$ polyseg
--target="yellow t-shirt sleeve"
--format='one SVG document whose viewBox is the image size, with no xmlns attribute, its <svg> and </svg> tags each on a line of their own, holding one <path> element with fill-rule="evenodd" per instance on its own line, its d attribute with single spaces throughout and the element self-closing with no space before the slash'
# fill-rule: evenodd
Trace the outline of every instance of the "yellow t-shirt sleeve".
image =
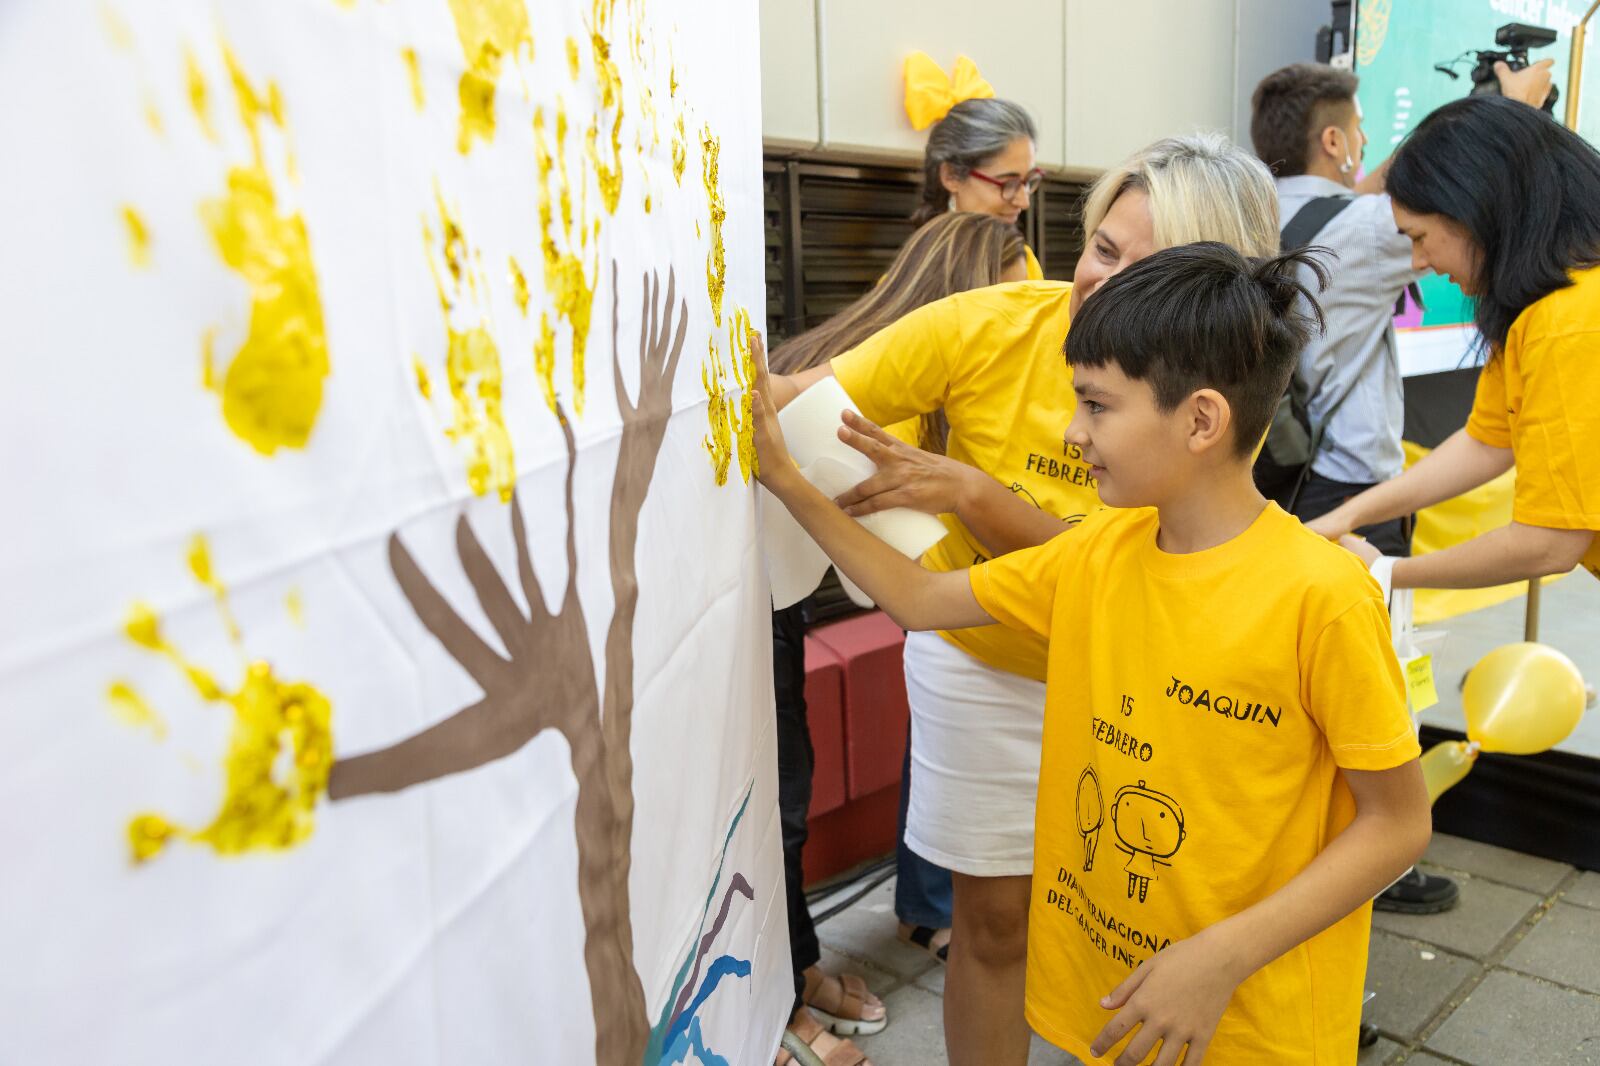
<svg viewBox="0 0 1600 1066">
<path fill-rule="evenodd" d="M 1503 357 L 1495 357 L 1482 368 L 1476 387 L 1474 402 L 1466 427 L 1469 436 L 1492 447 L 1509 448 L 1512 444 L 1507 408 Z"/>
<path fill-rule="evenodd" d="M 832 371 L 843 388 L 868 419 L 883 427 L 943 407 L 949 392 L 954 364 L 961 347 L 958 306 L 953 296 L 920 307 L 832 360 Z"/>
<path fill-rule="evenodd" d="M 1522 406 L 1511 438 L 1516 468 L 1516 484 L 1512 515 L 1517 522 L 1552 528 L 1600 530 L 1600 404 L 1600 331 L 1563 334 L 1530 344 L 1521 353 Z"/>
<path fill-rule="evenodd" d="M 1024 247 L 1026 263 L 1026 279 L 1034 281 L 1044 280 L 1044 275 L 1040 264 L 1034 254 L 1033 250 L 1025 244 Z"/>
<path fill-rule="evenodd" d="M 999 622 L 1008 627 L 1048 638 L 1064 549 L 1068 546 L 1062 534 L 1039 546 L 1010 553 L 969 568 L 969 578 L 974 595 L 981 607 Z"/>
<path fill-rule="evenodd" d="M 1375 593 L 1361 599 L 1328 623 L 1314 640 L 1302 671 L 1302 700 L 1326 738 L 1338 766 L 1352 770 L 1383 770 L 1398 767 L 1421 754 L 1408 707 L 1403 677 L 1393 649 L 1388 616 Z"/>
</svg>

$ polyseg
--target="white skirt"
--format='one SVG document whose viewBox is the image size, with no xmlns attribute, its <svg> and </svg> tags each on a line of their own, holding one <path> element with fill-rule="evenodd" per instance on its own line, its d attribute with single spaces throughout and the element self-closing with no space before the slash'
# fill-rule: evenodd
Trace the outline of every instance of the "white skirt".
<svg viewBox="0 0 1600 1066">
<path fill-rule="evenodd" d="M 940 866 L 970 876 L 1006 876 L 1032 873 L 1034 822 L 1041 752 L 1045 683 L 989 666 L 934 633 L 909 633 L 904 648 L 904 667 L 911 717 L 911 782 L 905 842 L 919 855 Z"/>
</svg>

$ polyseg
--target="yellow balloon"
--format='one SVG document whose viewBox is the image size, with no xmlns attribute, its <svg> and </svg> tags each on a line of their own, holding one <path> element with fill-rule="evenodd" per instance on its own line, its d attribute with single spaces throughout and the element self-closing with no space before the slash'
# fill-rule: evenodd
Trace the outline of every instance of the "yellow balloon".
<svg viewBox="0 0 1600 1066">
<path fill-rule="evenodd" d="M 1500 647 L 1486 654 L 1468 674 L 1462 695 L 1468 737 L 1478 742 L 1484 751 L 1517 754 L 1531 754 L 1546 751 L 1565 739 L 1577 725 L 1585 708 L 1586 694 L 1581 674 L 1571 660 L 1557 650 L 1539 643 L 1521 642 Z"/>
<path fill-rule="evenodd" d="M 1445 741 L 1435 745 L 1421 756 L 1420 762 L 1430 802 L 1435 803 L 1440 795 L 1463 779 L 1474 765 L 1478 752 L 1477 748 L 1468 742 L 1456 741 Z"/>
</svg>

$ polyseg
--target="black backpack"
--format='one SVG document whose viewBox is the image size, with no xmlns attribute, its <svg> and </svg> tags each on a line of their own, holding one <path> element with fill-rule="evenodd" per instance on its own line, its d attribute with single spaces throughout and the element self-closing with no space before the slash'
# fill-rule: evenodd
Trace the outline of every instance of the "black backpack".
<svg viewBox="0 0 1600 1066">
<path fill-rule="evenodd" d="M 1268 430 L 1264 446 L 1253 467 L 1254 479 L 1260 491 L 1288 511 L 1293 511 L 1321 442 L 1326 423 L 1348 394 L 1340 395 L 1321 423 L 1313 428 L 1308 410 L 1309 394 L 1297 371 L 1278 405 Z M 1348 196 L 1326 196 L 1311 199 L 1299 209 L 1282 231 L 1280 246 L 1284 253 L 1306 247 L 1329 222 L 1351 204 L 1353 198 Z"/>
</svg>

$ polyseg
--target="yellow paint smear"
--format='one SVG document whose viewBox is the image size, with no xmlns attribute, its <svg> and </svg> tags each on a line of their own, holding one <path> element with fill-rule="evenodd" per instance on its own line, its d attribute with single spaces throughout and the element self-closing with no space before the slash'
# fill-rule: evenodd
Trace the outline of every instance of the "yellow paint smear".
<svg viewBox="0 0 1600 1066">
<path fill-rule="evenodd" d="M 141 215 L 130 205 L 123 205 L 121 213 L 128 244 L 128 252 L 131 263 L 136 268 L 148 268 L 151 262 L 149 230 Z"/>
<path fill-rule="evenodd" d="M 467 476 L 469 486 L 475 495 L 482 495 L 493 488 L 503 503 L 511 500 L 515 482 L 514 456 L 511 440 L 503 418 L 501 367 L 497 345 L 486 328 L 480 326 L 461 331 L 452 328 L 448 330 L 447 373 L 453 402 L 454 422 L 446 431 L 451 438 L 465 443 L 468 447 Z"/>
<path fill-rule="evenodd" d="M 720 140 L 712 135 L 709 126 L 705 126 L 701 135 L 703 181 L 708 199 L 710 230 L 710 248 L 707 259 L 707 284 L 715 322 L 720 326 L 722 322 L 722 308 L 726 277 L 726 260 L 723 236 L 723 227 L 726 217 L 726 207 L 720 188 L 719 164 Z"/>
<path fill-rule="evenodd" d="M 108 38 L 116 48 L 131 52 L 134 48 L 134 40 L 131 29 L 119 12 L 106 3 L 100 6 L 101 21 Z"/>
<path fill-rule="evenodd" d="M 106 695 L 113 714 L 121 721 L 134 729 L 149 730 L 157 740 L 164 740 L 168 732 L 167 724 L 161 716 L 128 682 L 119 680 L 109 684 Z"/>
<path fill-rule="evenodd" d="M 467 66 L 459 84 L 460 120 L 457 148 L 462 155 L 468 154 L 475 140 L 492 141 L 495 131 L 495 95 L 503 60 L 526 49 L 531 57 L 533 41 L 524 0 L 450 0 L 449 5 Z"/>
<path fill-rule="evenodd" d="M 229 607 L 226 587 L 216 575 L 212 564 L 209 545 L 204 535 L 197 534 L 192 537 L 186 560 L 192 575 L 195 580 L 212 592 L 216 600 L 218 609 L 231 640 L 238 642 L 242 636 L 240 628 Z"/>
<path fill-rule="evenodd" d="M 743 481 L 747 484 L 751 478 L 759 473 L 757 454 L 755 449 L 752 386 L 755 379 L 755 364 L 753 354 L 753 340 L 759 336 L 751 323 L 748 310 L 741 306 L 729 318 L 728 332 L 733 374 L 740 391 L 738 414 L 733 416 L 733 432 Z"/>
<path fill-rule="evenodd" d="M 462 327 L 452 320 L 459 311 L 463 289 L 475 296 L 479 291 L 479 282 L 467 263 L 475 261 L 464 231 L 437 186 L 435 192 L 440 224 L 439 252 L 445 262 L 445 274 L 441 274 L 435 262 L 433 228 L 423 221 L 429 266 L 434 278 L 447 331 L 446 376 L 452 400 L 452 423 L 445 428 L 446 435 L 466 448 L 466 474 L 469 487 L 478 496 L 494 490 L 502 501 L 510 501 L 515 483 L 515 462 L 511 438 L 504 421 L 501 365 L 497 343 L 484 322 Z M 426 394 L 425 373 L 417 360 L 419 388 Z"/>
<path fill-rule="evenodd" d="M 191 661 L 162 635 L 159 618 L 146 604 L 135 604 L 125 625 L 125 633 L 138 645 L 161 655 L 179 668 L 203 701 L 229 707 L 234 717 L 224 764 L 225 791 L 218 811 L 209 824 L 199 829 L 184 828 L 159 813 L 136 814 L 127 827 L 130 854 L 137 865 L 155 857 L 174 839 L 208 846 L 219 854 L 234 855 L 256 850 L 285 850 L 308 838 L 314 827 L 313 809 L 325 790 L 332 759 L 331 704 L 323 693 L 307 682 L 281 680 L 267 661 L 250 661 L 238 686 L 225 690 L 208 671 Z M 125 710 L 137 706 L 136 714 L 160 717 L 124 683 L 114 683 L 109 694 Z"/>
<path fill-rule="evenodd" d="M 754 436 L 753 404 L 750 389 L 754 374 L 752 338 L 755 334 L 747 310 L 741 307 L 729 314 L 727 337 L 733 383 L 739 391 L 736 401 L 729 394 L 729 367 L 724 362 L 714 334 L 709 341 L 707 358 L 702 365 L 702 384 L 706 393 L 709 432 L 702 442 L 712 461 L 715 484 L 725 485 L 733 458 L 737 455 L 742 479 L 746 483 L 758 473 Z"/>
<path fill-rule="evenodd" d="M 206 138 L 216 143 L 218 136 L 210 115 L 209 92 L 204 75 L 192 49 L 185 47 L 186 89 L 191 108 Z"/>
<path fill-rule="evenodd" d="M 589 126 L 586 136 L 587 154 L 596 171 L 597 181 L 607 213 L 614 214 L 620 201 L 623 179 L 621 132 L 623 117 L 623 87 L 620 72 L 611 55 L 611 46 L 608 34 L 616 0 L 594 0 L 590 39 L 596 76 L 601 92 L 601 112 Z M 610 157 L 603 157 L 600 146 L 600 124 L 607 111 L 613 114 L 609 137 Z"/>
<path fill-rule="evenodd" d="M 565 48 L 569 74 L 571 79 L 575 82 L 580 78 L 580 54 L 576 40 L 569 36 L 565 42 Z"/>
<path fill-rule="evenodd" d="M 308 233 L 302 215 L 281 210 L 275 185 L 266 165 L 262 126 L 265 119 L 287 133 L 281 94 L 271 82 L 262 93 L 251 84 L 231 50 L 222 44 L 239 115 L 251 142 L 251 162 L 230 168 L 224 195 L 201 203 L 200 215 L 221 257 L 250 286 L 251 302 L 248 334 L 219 381 L 213 371 L 206 374 L 213 388 L 220 390 L 224 417 L 230 429 L 262 455 L 272 455 L 279 447 L 304 448 L 321 408 L 323 383 L 330 370 L 322 307 Z"/>
<path fill-rule="evenodd" d="M 407 70 L 413 105 L 418 112 L 422 112 L 425 107 L 425 95 L 418 55 L 414 48 L 408 47 L 402 50 L 401 55 Z"/>
<path fill-rule="evenodd" d="M 676 116 L 671 144 L 671 153 L 672 171 L 675 183 L 681 187 L 683 175 L 686 169 L 687 157 L 687 140 L 684 115 L 680 113 Z"/>
<path fill-rule="evenodd" d="M 575 250 L 586 246 L 585 223 L 580 220 L 574 228 L 565 160 L 567 125 L 564 109 L 557 112 L 555 146 L 552 152 L 543 107 L 536 108 L 533 122 L 537 168 L 539 176 L 538 212 L 546 289 L 553 300 L 557 319 L 564 319 L 571 325 L 573 402 L 576 413 L 583 413 L 586 381 L 585 355 L 598 271 L 598 254 L 588 268 Z M 540 341 L 536 343 L 535 359 L 548 405 L 554 406 L 554 340 L 546 318 Z M 562 223 L 558 232 L 555 222 L 556 191 L 551 182 L 559 159 L 560 163 L 560 199 Z M 549 347 L 541 353 L 540 344 Z"/>
<path fill-rule="evenodd" d="M 508 256 L 508 273 L 512 286 L 514 299 L 522 316 L 527 317 L 530 300 L 530 292 L 526 277 L 520 265 L 515 258 Z"/>
<path fill-rule="evenodd" d="M 164 136 L 164 123 L 160 112 L 155 102 L 154 96 L 147 91 L 143 107 L 143 114 L 147 127 L 158 136 Z"/>
<path fill-rule="evenodd" d="M 711 458 L 716 486 L 726 485 L 728 471 L 733 455 L 732 435 L 730 422 L 731 416 L 727 400 L 727 375 L 714 333 L 708 342 L 708 355 L 702 365 L 702 384 L 707 396 L 709 433 L 703 440 L 703 444 Z"/>
<path fill-rule="evenodd" d="M 540 313 L 540 334 L 534 345 L 534 358 L 535 370 L 546 405 L 554 413 L 558 413 L 556 389 L 554 383 L 555 353 L 555 333 L 550 321 L 548 314 Z"/>
<path fill-rule="evenodd" d="M 431 400 L 432 394 L 431 384 L 427 370 L 421 359 L 417 354 L 413 353 L 413 370 L 417 389 L 424 400 Z"/>
<path fill-rule="evenodd" d="M 292 587 L 285 593 L 285 610 L 292 624 L 299 629 L 305 629 L 305 618 L 303 597 L 299 587 Z"/>
</svg>

